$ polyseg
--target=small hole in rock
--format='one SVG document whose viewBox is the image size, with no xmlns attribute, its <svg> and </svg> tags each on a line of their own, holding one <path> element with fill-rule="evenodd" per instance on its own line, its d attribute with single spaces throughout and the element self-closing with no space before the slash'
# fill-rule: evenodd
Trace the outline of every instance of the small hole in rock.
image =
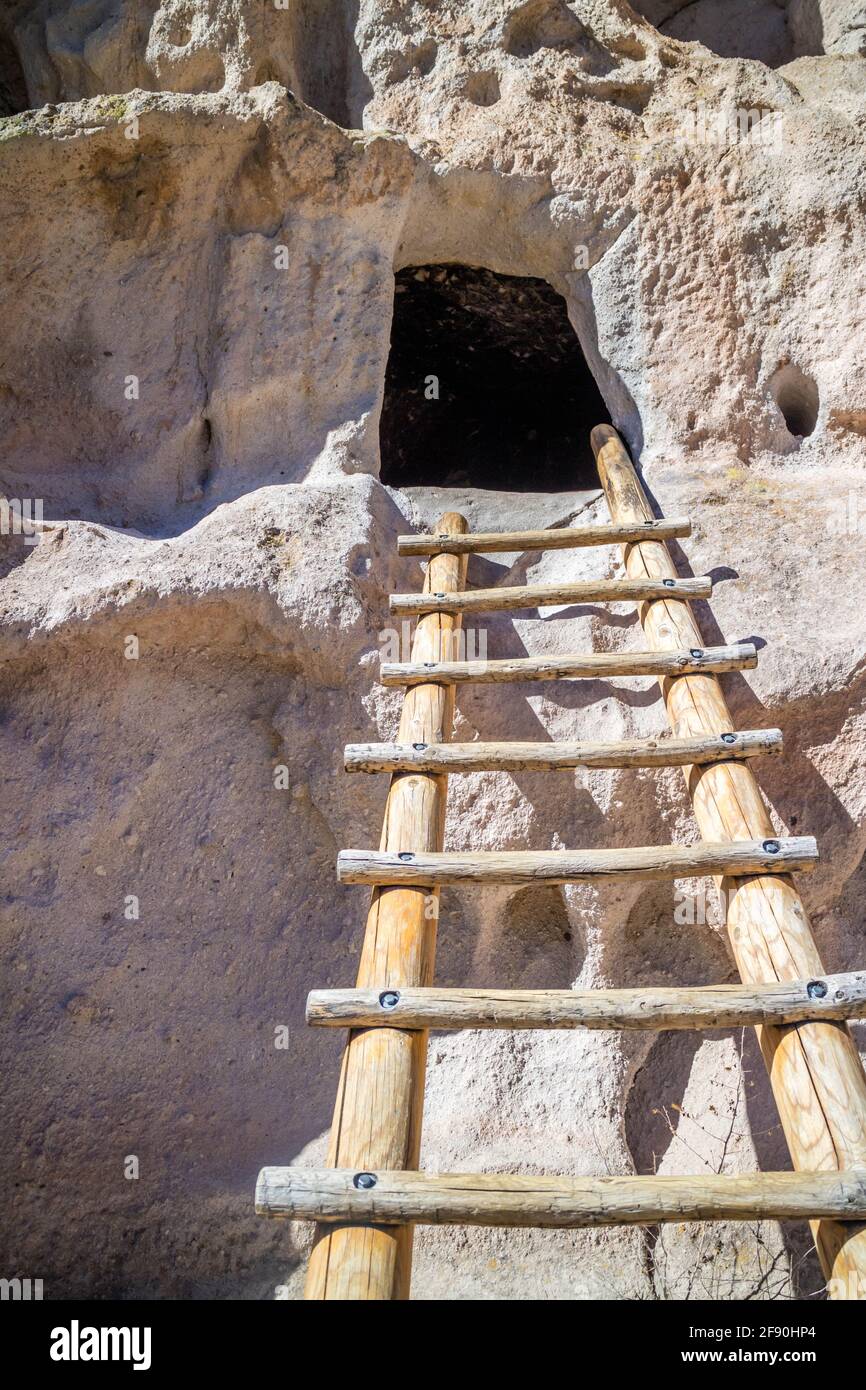
<svg viewBox="0 0 866 1390">
<path fill-rule="evenodd" d="M 463 86 L 463 96 L 474 105 L 481 107 L 489 107 L 497 103 L 500 99 L 500 89 L 498 75 L 492 71 L 469 74 Z"/>
<path fill-rule="evenodd" d="M 773 374 L 768 384 L 770 392 L 782 415 L 789 433 L 796 437 L 806 437 L 812 433 L 817 422 L 819 407 L 819 395 L 817 385 L 814 380 L 793 364 L 788 363 L 779 367 Z"/>
<path fill-rule="evenodd" d="M 437 55 L 437 44 L 431 39 L 411 47 L 404 52 L 397 55 L 391 65 L 388 75 L 389 83 L 400 83 L 412 75 L 427 76 L 434 68 Z"/>
<path fill-rule="evenodd" d="M 580 50 L 589 43 L 586 28 L 571 11 L 564 0 L 527 0 L 510 11 L 504 24 L 503 45 L 505 52 L 514 57 L 526 59 L 544 49 L 567 50 Z"/>
</svg>

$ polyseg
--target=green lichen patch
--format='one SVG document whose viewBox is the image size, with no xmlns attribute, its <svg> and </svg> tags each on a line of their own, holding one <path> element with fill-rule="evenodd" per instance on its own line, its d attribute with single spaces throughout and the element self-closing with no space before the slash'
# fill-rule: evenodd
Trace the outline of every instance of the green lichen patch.
<svg viewBox="0 0 866 1390">
<path fill-rule="evenodd" d="M 0 118 L 0 142 L 8 141 L 32 131 L 36 126 L 30 113 L 26 113 Z"/>
<path fill-rule="evenodd" d="M 96 97 L 95 103 L 100 115 L 110 117 L 118 121 L 122 120 L 130 113 L 130 104 L 126 97 L 119 95 L 107 95 Z"/>
</svg>

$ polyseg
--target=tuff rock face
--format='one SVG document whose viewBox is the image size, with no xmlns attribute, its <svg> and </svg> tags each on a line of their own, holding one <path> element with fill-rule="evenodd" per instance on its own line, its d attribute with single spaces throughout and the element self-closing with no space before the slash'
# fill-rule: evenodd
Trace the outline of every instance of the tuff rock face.
<svg viewBox="0 0 866 1390">
<path fill-rule="evenodd" d="M 335 885 L 336 849 L 377 843 L 386 781 L 341 773 L 342 743 L 394 735 L 400 696 L 375 684 L 389 591 L 420 586 L 420 566 L 396 557 L 395 536 L 453 506 L 487 529 L 606 516 L 596 488 L 534 492 L 531 448 L 521 491 L 474 488 L 469 447 L 451 487 L 392 488 L 379 482 L 379 433 L 397 272 L 449 263 L 545 281 L 561 297 L 604 402 L 664 511 L 695 518 L 683 564 L 719 580 L 712 605 L 698 609 L 707 639 L 763 639 L 759 669 L 724 680 L 739 726 L 782 725 L 787 753 L 758 767 L 778 828 L 817 834 L 823 862 L 801 885 L 828 969 L 862 968 L 866 612 L 862 604 L 866 442 L 866 9 L 854 0 L 699 1 L 317 0 L 11 0 L 0 19 L 0 159 L 3 174 L 2 489 L 7 498 L 43 502 L 42 538 L 2 537 L 3 934 L 7 1008 L 4 1185 L 15 1194 L 2 1271 L 46 1279 L 46 1296 L 297 1297 L 308 1230 L 266 1224 L 251 1213 L 255 1174 L 264 1163 L 321 1160 L 337 1082 L 339 1037 L 303 1026 L 307 989 L 353 982 L 367 894 Z M 786 1167 L 785 1145 L 752 1035 L 465 1034 L 431 1038 L 423 1162 L 428 1168 L 668 1173 Z M 695 885 L 635 887 L 454 891 L 443 894 L 437 978 L 446 984 L 548 987 L 717 982 L 735 978 L 722 931 Z M 415 1298 L 663 1298 L 811 1296 L 823 1283 L 804 1229 L 763 1224 L 595 1234 L 427 1230 L 416 1235 Z M 697 837 L 680 772 L 479 775 L 451 780 L 447 844 L 499 849 L 665 842 Z M 459 738 L 621 738 L 666 727 L 656 683 L 625 680 L 544 687 L 469 688 L 459 699 Z M 640 640 L 633 610 L 585 608 L 500 616 L 485 624 L 490 655 L 624 648 Z M 471 582 L 544 582 L 620 573 L 616 553 L 479 557 Z"/>
</svg>

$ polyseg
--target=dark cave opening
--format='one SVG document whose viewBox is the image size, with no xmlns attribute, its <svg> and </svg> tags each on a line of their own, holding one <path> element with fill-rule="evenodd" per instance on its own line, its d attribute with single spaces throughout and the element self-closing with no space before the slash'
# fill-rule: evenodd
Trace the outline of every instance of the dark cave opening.
<svg viewBox="0 0 866 1390">
<path fill-rule="evenodd" d="M 29 109 L 29 101 L 25 77 L 16 46 L 12 38 L 4 32 L 0 30 L 0 118 L 19 114 Z"/>
<path fill-rule="evenodd" d="M 572 491 L 600 486 L 588 436 L 593 425 L 611 420 L 568 317 L 565 300 L 543 279 L 500 275 L 485 269 L 451 264 L 408 267 L 396 275 L 394 315 L 380 429 L 382 482 L 396 487 L 439 486 L 526 492 Z"/>
<path fill-rule="evenodd" d="M 769 382 L 770 391 L 785 421 L 785 425 L 793 437 L 803 438 L 813 433 L 817 422 L 820 402 L 818 388 L 815 381 L 794 364 L 784 363 L 774 372 Z"/>
</svg>

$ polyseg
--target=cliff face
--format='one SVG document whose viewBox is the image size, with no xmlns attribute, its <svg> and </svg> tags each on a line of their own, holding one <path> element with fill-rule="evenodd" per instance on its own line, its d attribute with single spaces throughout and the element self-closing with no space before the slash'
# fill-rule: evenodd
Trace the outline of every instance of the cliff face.
<svg viewBox="0 0 866 1390">
<path fill-rule="evenodd" d="M 306 1231 L 270 1226 L 251 1215 L 259 1166 L 321 1156 L 336 1087 L 339 1040 L 304 1028 L 306 990 L 353 981 L 367 894 L 335 885 L 336 849 L 377 843 L 385 780 L 341 773 L 343 742 L 393 736 L 400 696 L 375 685 L 389 592 L 420 586 L 420 567 L 396 557 L 395 536 L 455 505 L 489 530 L 605 515 L 585 477 L 560 492 L 535 492 L 531 440 L 523 477 L 479 491 L 468 446 L 447 488 L 383 486 L 379 441 L 396 276 L 455 262 L 497 277 L 536 277 L 560 295 L 603 400 L 663 510 L 695 519 L 687 560 L 718 581 L 712 608 L 698 608 L 707 639 L 764 639 L 758 671 L 724 679 L 740 727 L 782 726 L 787 754 L 758 766 L 779 829 L 817 834 L 823 863 L 802 885 L 829 970 L 864 966 L 859 886 L 866 785 L 862 772 L 866 417 L 866 16 L 851 0 L 740 5 L 486 0 L 295 0 L 285 9 L 255 0 L 13 0 L 0 22 L 2 241 L 8 272 L 1 323 L 2 493 L 43 505 L 42 538 L 1 537 L 4 929 L 9 1022 L 4 1181 L 17 1192 L 3 1268 L 46 1280 L 46 1295 L 295 1296 Z M 431 1039 L 423 1164 L 431 1168 L 670 1173 L 786 1166 L 784 1144 L 752 1035 L 489 1034 Z M 531 986 L 718 982 L 734 977 L 708 884 L 445 892 L 437 976 L 445 984 Z M 419 1231 L 415 1297 L 785 1297 L 821 1288 L 805 1231 L 768 1225 L 588 1234 Z M 450 792 L 449 845 L 504 849 L 663 842 L 697 837 L 679 772 L 455 777 Z M 614 738 L 663 730 L 665 713 L 651 680 L 468 690 L 459 699 L 460 738 Z M 491 656 L 636 645 L 637 616 L 627 607 L 498 616 L 484 625 Z M 548 582 L 619 573 L 617 555 L 604 551 L 474 560 L 470 582 Z"/>
</svg>

